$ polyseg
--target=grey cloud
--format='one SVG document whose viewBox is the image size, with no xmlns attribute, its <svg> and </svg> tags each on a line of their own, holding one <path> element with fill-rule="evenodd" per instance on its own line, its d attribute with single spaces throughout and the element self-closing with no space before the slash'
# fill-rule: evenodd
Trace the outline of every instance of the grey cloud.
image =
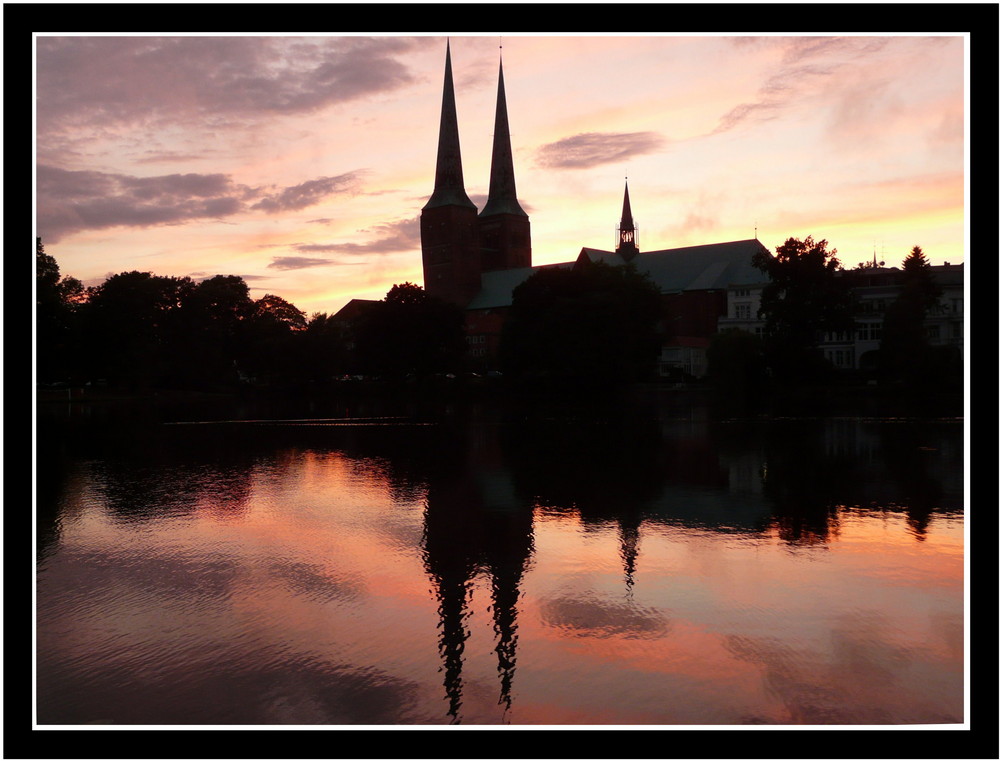
<svg viewBox="0 0 1000 761">
<path fill-rule="evenodd" d="M 270 195 L 253 205 L 251 209 L 259 209 L 269 213 L 306 208 L 320 202 L 329 196 L 338 193 L 352 192 L 356 190 L 359 176 L 355 171 L 332 177 L 323 177 L 286 188 L 278 193 Z"/>
<path fill-rule="evenodd" d="M 39 235 L 53 243 L 67 235 L 86 229 L 100 229 L 117 226 L 136 227 L 181 223 L 202 219 L 222 219 L 248 210 L 247 203 L 261 196 L 260 189 L 237 184 L 226 174 L 175 174 L 145 177 L 89 171 L 71 171 L 41 164 L 36 171 L 36 202 Z M 276 191 L 248 208 L 271 213 L 310 206 L 337 192 L 347 192 L 355 189 L 358 173 L 348 173 L 335 177 L 325 177 Z"/>
<path fill-rule="evenodd" d="M 294 270 L 336 264 L 336 262 L 330 259 L 306 257 L 294 256 L 283 256 L 279 257 L 274 257 L 268 268 L 283 270 Z"/>
<path fill-rule="evenodd" d="M 189 220 L 226 217 L 243 210 L 243 200 L 253 190 L 235 184 L 225 175 L 176 174 L 142 178 L 91 171 L 72 171 L 41 165 L 36 170 L 38 229 L 43 237 L 54 242 L 69 234 L 85 229 L 100 229 L 117 226 L 144 227 L 155 225 L 182 223 Z"/>
<path fill-rule="evenodd" d="M 544 167 L 578 169 L 622 161 L 631 157 L 656 151 L 664 145 L 664 139 L 655 132 L 638 132 L 636 133 L 583 133 L 559 140 L 539 148 L 536 155 L 537 163 Z"/>
<path fill-rule="evenodd" d="M 397 57 L 413 48 L 432 42 L 426 38 L 297 37 L 39 37 L 37 43 L 37 114 L 41 132 L 76 125 L 108 125 L 224 115 L 247 116 L 271 113 L 297 113 L 397 89 L 413 82 L 415 78 Z"/>
<path fill-rule="evenodd" d="M 295 250 L 302 253 L 334 253 L 351 255 L 384 254 L 420 250 L 420 230 L 418 217 L 378 225 L 373 228 L 358 231 L 362 233 L 372 233 L 377 237 L 364 243 L 342 242 L 323 244 L 300 244 L 295 246 Z M 333 260 L 322 260 L 326 263 L 340 263 Z"/>
</svg>

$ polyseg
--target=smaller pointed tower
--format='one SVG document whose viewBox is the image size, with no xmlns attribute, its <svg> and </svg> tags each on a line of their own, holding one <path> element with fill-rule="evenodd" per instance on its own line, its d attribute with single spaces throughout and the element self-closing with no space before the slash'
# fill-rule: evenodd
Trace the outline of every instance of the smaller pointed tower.
<svg viewBox="0 0 1000 761">
<path fill-rule="evenodd" d="M 483 271 L 531 267 L 530 220 L 517 201 L 507 108 L 501 59 L 500 65 L 489 193 L 488 199 L 479 217 L 479 233 Z"/>
<path fill-rule="evenodd" d="M 478 241 L 477 208 L 467 195 L 464 185 L 449 41 L 447 45 L 434 191 L 421 211 L 420 222 L 424 288 L 429 295 L 440 297 L 464 307 L 480 288 L 481 263 Z"/>
<path fill-rule="evenodd" d="M 618 231 L 618 239 L 615 251 L 627 262 L 632 260 L 639 252 L 636 233 L 636 228 L 632 216 L 627 181 L 626 177 L 622 216 Z"/>
</svg>

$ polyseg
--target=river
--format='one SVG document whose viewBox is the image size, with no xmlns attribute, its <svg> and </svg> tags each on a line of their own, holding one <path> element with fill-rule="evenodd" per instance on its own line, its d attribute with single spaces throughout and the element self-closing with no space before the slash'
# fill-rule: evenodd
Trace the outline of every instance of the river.
<svg viewBox="0 0 1000 761">
<path fill-rule="evenodd" d="M 544 403 L 500 405 L 481 401 L 424 405 L 357 400 L 309 405 L 215 404 L 171 409 L 71 403 L 39 407 L 36 521 L 36 713 L 38 725 L 544 725 L 548 726 L 895 725 L 961 724 L 964 720 L 964 444 L 962 420 L 846 416 L 724 417 L 701 405 L 657 400 L 590 407 Z"/>
</svg>

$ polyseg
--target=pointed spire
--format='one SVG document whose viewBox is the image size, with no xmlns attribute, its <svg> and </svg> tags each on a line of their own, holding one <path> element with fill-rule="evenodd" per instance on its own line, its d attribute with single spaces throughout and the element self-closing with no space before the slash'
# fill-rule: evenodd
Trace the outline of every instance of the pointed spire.
<svg viewBox="0 0 1000 761">
<path fill-rule="evenodd" d="M 618 240 L 616 248 L 616 252 L 628 262 L 639 253 L 630 203 L 627 181 L 626 176 L 622 216 L 618 232 Z"/>
<path fill-rule="evenodd" d="M 510 135 L 501 58 L 499 72 L 499 79 L 490 181 L 489 196 L 480 216 L 487 216 L 497 214 L 512 214 L 527 216 L 517 201 L 516 194 Z"/>
<path fill-rule="evenodd" d="M 476 208 L 465 192 L 460 148 L 455 97 L 451 63 L 449 38 L 447 45 L 437 159 L 434 190 L 424 209 L 450 205 L 456 205 Z"/>
<path fill-rule="evenodd" d="M 634 223 L 632 217 L 627 181 L 627 177 L 626 176 L 625 184 L 624 199 L 621 225 L 621 229 L 634 231 Z"/>
</svg>

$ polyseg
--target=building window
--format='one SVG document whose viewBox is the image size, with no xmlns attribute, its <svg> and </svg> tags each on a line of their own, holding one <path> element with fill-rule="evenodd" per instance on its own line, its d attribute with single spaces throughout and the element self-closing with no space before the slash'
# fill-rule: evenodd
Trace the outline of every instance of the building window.
<svg viewBox="0 0 1000 761">
<path fill-rule="evenodd" d="M 940 338 L 940 325 L 929 325 L 926 329 L 927 336 L 929 339 L 936 340 Z"/>
<path fill-rule="evenodd" d="M 826 352 L 826 358 L 838 368 L 853 368 L 853 351 L 850 349 L 837 349 Z"/>
<path fill-rule="evenodd" d="M 735 315 L 734 315 L 736 319 L 750 319 L 750 309 L 751 305 L 748 303 L 738 303 L 734 305 Z"/>
<path fill-rule="evenodd" d="M 958 322 L 952 322 L 951 325 L 951 339 L 962 339 L 962 323 Z"/>
<path fill-rule="evenodd" d="M 963 299 L 959 298 L 951 298 L 950 301 L 952 314 L 961 314 L 963 309 Z"/>
<path fill-rule="evenodd" d="M 881 338 L 882 323 L 859 323 L 856 335 L 857 339 L 861 341 L 878 340 Z"/>
</svg>

